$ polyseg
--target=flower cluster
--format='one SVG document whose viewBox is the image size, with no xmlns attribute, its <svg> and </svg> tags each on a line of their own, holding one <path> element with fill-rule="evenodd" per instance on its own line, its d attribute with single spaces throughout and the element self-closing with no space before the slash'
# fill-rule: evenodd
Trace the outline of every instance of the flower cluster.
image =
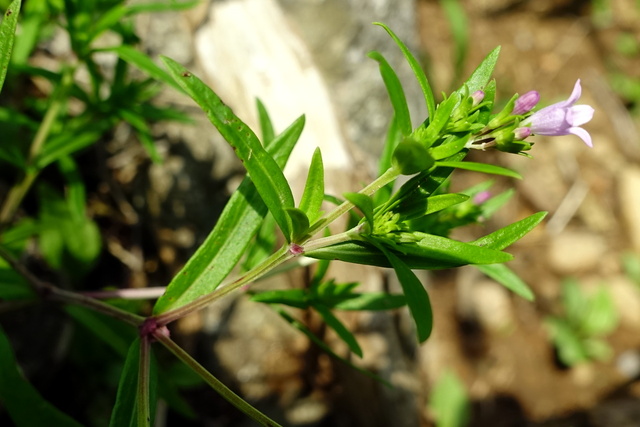
<svg viewBox="0 0 640 427">
<path fill-rule="evenodd" d="M 593 146 L 592 139 L 588 131 L 580 127 L 592 119 L 594 112 L 593 106 L 585 105 L 575 105 L 581 95 L 581 89 L 580 80 L 578 79 L 571 94 L 568 99 L 548 106 L 536 112 L 531 112 L 539 102 L 540 96 L 537 91 L 530 91 L 521 96 L 515 95 L 501 112 L 492 117 L 484 129 L 467 143 L 466 148 L 480 149 L 495 148 L 501 151 L 521 153 L 530 149 L 532 144 L 525 140 L 530 136 L 534 135 L 557 136 L 573 134 L 581 138 L 589 147 Z"/>
</svg>

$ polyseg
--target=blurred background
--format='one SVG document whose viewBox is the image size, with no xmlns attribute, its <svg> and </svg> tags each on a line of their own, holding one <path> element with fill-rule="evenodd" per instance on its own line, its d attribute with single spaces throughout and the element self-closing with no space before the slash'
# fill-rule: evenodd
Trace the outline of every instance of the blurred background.
<svg viewBox="0 0 640 427">
<path fill-rule="evenodd" d="M 423 275 L 435 312 L 434 334 L 425 345 L 417 346 L 407 312 L 348 314 L 340 317 L 355 333 L 365 354 L 350 361 L 381 376 L 394 387 L 389 387 L 328 356 L 265 306 L 248 302 L 243 294 L 177 322 L 172 335 L 231 388 L 271 416 L 290 426 L 488 426 L 607 427 L 640 426 L 640 141 L 638 134 L 638 108 L 640 100 L 640 2 L 625 0 L 209 0 L 180 11 L 139 14 L 130 21 L 140 39 L 125 40 L 107 31 L 98 41 L 106 47 L 128 42 L 154 58 L 166 54 L 204 79 L 240 117 L 257 130 L 256 96 L 264 102 L 279 132 L 302 113 L 308 118 L 305 132 L 285 173 L 301 191 L 314 147 L 322 147 L 330 194 L 356 191 L 373 178 L 392 110 L 375 62 L 365 55 L 373 49 L 382 52 L 403 80 L 415 127 L 426 117 L 421 92 L 395 43 L 373 21 L 385 22 L 421 60 L 436 94 L 456 89 L 495 46 L 503 47 L 494 75 L 503 104 L 515 93 L 538 90 L 542 106 L 568 98 L 577 79 L 582 79 L 582 102 L 596 108 L 594 119 L 586 126 L 594 141 L 592 150 L 576 137 L 534 138 L 533 158 L 490 152 L 472 153 L 473 159 L 511 167 L 523 175 L 524 180 L 494 179 L 492 195 L 513 188 L 517 191 L 505 207 L 481 224 L 458 232 L 457 239 L 470 240 L 542 210 L 550 212 L 544 223 L 509 250 L 517 258 L 509 264 L 535 292 L 536 302 L 524 301 L 470 267 Z M 154 97 L 154 106 L 174 108 L 192 120 L 153 123 L 147 131 L 163 162 L 151 162 L 135 126 L 124 121 L 77 159 L 87 186 L 87 210 L 100 227 L 104 248 L 85 280 L 89 288 L 165 286 L 207 235 L 228 198 L 243 177 L 242 165 L 191 100 L 167 87 Z M 20 335 L 41 328 L 39 317 L 0 315 L 31 380 L 60 407 L 89 425 L 105 425 L 120 367 L 98 344 L 87 345 L 87 332 L 63 317 L 37 307 L 52 332 L 36 345 L 21 345 Z M 248 419 L 175 364 L 165 369 L 184 397 L 159 406 L 158 426 L 250 426 Z M 25 65 L 55 69 L 72 54 L 69 37 L 56 22 L 55 10 L 63 3 L 52 0 L 25 0 L 21 31 L 33 30 L 31 48 L 23 48 Z M 52 88 L 42 77 L 27 74 L 8 79 L 0 106 L 18 105 L 20 99 L 49 97 Z M 331 272 L 340 282 L 356 280 L 369 290 L 397 289 L 397 285 L 385 270 L 333 264 Z M 340 355 L 347 356 L 347 348 L 311 313 L 295 313 Z M 299 271 L 258 286 L 300 286 L 309 276 L 309 271 Z M 460 190 L 487 180 L 486 176 L 456 171 L 452 187 Z M 117 57 L 107 51 L 95 65 L 113 74 Z M 2 195 L 12 183 L 10 172 L 0 172 Z"/>
</svg>

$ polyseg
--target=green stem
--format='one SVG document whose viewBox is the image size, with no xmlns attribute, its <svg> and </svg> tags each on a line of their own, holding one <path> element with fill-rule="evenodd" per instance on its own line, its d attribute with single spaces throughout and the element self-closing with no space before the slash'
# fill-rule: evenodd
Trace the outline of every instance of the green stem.
<svg viewBox="0 0 640 427">
<path fill-rule="evenodd" d="M 285 245 L 254 268 L 241 277 L 227 285 L 222 285 L 212 292 L 178 308 L 165 312 L 155 318 L 159 325 L 165 325 L 193 312 L 200 310 L 214 301 L 232 292 L 242 286 L 254 281 L 274 268 L 295 256 L 288 251 L 289 247 Z"/>
<path fill-rule="evenodd" d="M 155 338 L 161 343 L 179 359 L 195 372 L 218 393 L 225 399 L 233 405 L 263 426 L 268 427 L 281 427 L 278 423 L 274 421 L 248 403 L 222 383 L 194 359 L 190 355 L 167 336 L 162 334 L 155 334 Z"/>
<path fill-rule="evenodd" d="M 138 327 L 146 320 L 143 317 L 97 300 L 77 293 L 60 289 L 49 284 L 50 293 L 49 298 L 63 303 L 72 304 L 83 306 L 117 319 L 136 327 Z"/>
<path fill-rule="evenodd" d="M 34 275 L 27 269 L 8 251 L 4 248 L 0 246 L 0 258 L 2 258 L 17 272 L 24 277 L 37 294 L 49 299 L 65 303 L 80 305 L 94 310 L 118 319 L 137 327 L 142 324 L 144 318 L 111 305 L 102 302 L 93 298 L 73 292 L 61 289 L 41 280 Z"/>
<path fill-rule="evenodd" d="M 66 92 L 73 82 L 72 78 L 75 68 L 71 67 L 64 71 L 59 85 L 55 92 L 52 96 L 52 100 L 31 144 L 27 164 L 26 173 L 20 182 L 11 188 L 0 210 L 0 227 L 10 222 L 21 202 L 37 177 L 39 170 L 32 164 L 39 154 L 47 139 L 66 98 Z"/>
<path fill-rule="evenodd" d="M 150 342 L 148 336 L 143 336 L 140 341 L 140 351 L 138 377 L 136 400 L 137 424 L 139 427 L 144 426 L 150 426 L 151 422 L 149 385 L 150 383 Z"/>
<path fill-rule="evenodd" d="M 312 226 L 309 230 L 308 234 L 313 235 L 321 229 L 325 227 L 347 212 L 355 206 L 351 202 L 345 201 L 336 208 L 314 224 Z M 400 174 L 395 168 L 391 167 L 384 173 L 375 180 L 358 192 L 370 196 L 380 189 L 397 178 Z"/>
<path fill-rule="evenodd" d="M 313 240 L 307 242 L 304 246 L 304 252 L 309 252 L 321 248 L 339 243 L 345 242 L 354 239 L 354 232 L 358 227 L 356 228 L 339 234 Z"/>
<path fill-rule="evenodd" d="M 230 284 L 221 286 L 212 292 L 201 297 L 185 305 L 157 316 L 156 320 L 159 325 L 165 325 L 205 307 L 214 301 L 232 292 L 242 286 L 252 282 L 294 256 L 289 251 L 289 247 L 285 245 L 250 271 Z M 344 202 L 312 226 L 308 232 L 311 236 L 334 221 L 354 206 L 349 202 Z M 369 196 L 396 178 L 400 173 L 392 167 L 359 192 Z M 318 239 L 303 247 L 306 251 L 345 241 L 350 239 L 346 232 L 338 235 Z"/>
</svg>

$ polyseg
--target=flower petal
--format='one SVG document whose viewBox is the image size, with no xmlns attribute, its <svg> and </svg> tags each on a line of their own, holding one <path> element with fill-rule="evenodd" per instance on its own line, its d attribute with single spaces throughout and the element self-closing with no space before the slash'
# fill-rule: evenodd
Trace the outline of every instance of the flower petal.
<svg viewBox="0 0 640 427">
<path fill-rule="evenodd" d="M 593 145 L 592 140 L 590 135 L 585 129 L 578 127 L 573 127 L 569 129 L 569 133 L 573 134 L 581 138 L 589 147 L 593 147 Z"/>
<path fill-rule="evenodd" d="M 581 88 L 580 79 L 578 79 L 575 84 L 571 95 L 565 102 L 567 107 L 568 106 L 572 105 L 580 98 L 581 94 Z"/>
<path fill-rule="evenodd" d="M 580 126 L 588 122 L 593 118 L 594 112 L 594 108 L 588 105 L 577 105 L 571 107 L 568 113 L 567 117 L 567 121 L 573 126 Z"/>
</svg>

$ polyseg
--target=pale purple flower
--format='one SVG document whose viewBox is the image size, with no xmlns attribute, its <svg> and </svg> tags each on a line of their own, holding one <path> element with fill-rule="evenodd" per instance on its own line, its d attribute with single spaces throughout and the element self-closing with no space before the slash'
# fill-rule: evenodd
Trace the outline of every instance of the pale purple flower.
<svg viewBox="0 0 640 427">
<path fill-rule="evenodd" d="M 520 115 L 524 114 L 528 112 L 536 106 L 539 101 L 540 97 L 539 93 L 534 90 L 526 93 L 516 99 L 514 107 L 511 114 L 514 115 Z"/>
<path fill-rule="evenodd" d="M 581 95 L 581 88 L 580 81 L 578 78 L 571 95 L 567 100 L 546 107 L 536 112 L 521 123 L 522 126 L 529 126 L 533 134 L 552 136 L 556 136 L 573 134 L 581 138 L 589 147 L 593 146 L 590 134 L 579 126 L 588 122 L 593 118 L 594 110 L 590 105 L 574 105 Z"/>
</svg>

